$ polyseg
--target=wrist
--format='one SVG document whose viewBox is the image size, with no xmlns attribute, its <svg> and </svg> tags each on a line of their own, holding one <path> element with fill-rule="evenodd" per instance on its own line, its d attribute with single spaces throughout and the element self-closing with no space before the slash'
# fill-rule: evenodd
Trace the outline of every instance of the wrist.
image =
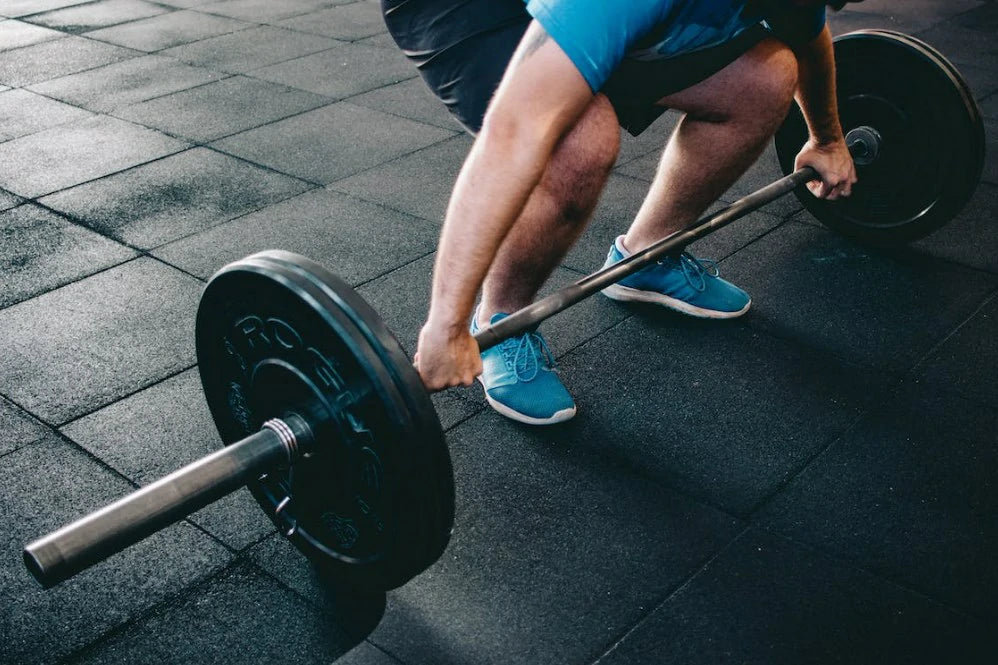
<svg viewBox="0 0 998 665">
<path fill-rule="evenodd" d="M 844 142 L 845 138 L 841 130 L 833 131 L 815 133 L 810 134 L 810 142 L 817 147 L 825 147 Z"/>
<path fill-rule="evenodd" d="M 453 339 L 462 335 L 468 333 L 468 316 L 455 318 L 453 315 L 454 311 L 446 312 L 433 311 L 432 307 L 430 313 L 424 326 L 424 330 L 436 337 L 449 339 Z"/>
</svg>

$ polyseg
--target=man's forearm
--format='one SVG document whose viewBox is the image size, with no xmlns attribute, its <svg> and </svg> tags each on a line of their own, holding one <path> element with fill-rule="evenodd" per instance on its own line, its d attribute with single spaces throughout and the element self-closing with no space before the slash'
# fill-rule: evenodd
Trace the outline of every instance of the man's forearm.
<svg viewBox="0 0 998 665">
<path fill-rule="evenodd" d="M 822 32 L 813 40 L 807 44 L 794 49 L 799 68 L 799 80 L 796 98 L 804 114 L 812 140 L 819 144 L 831 143 L 843 139 L 837 107 L 834 52 L 830 30 L 826 24 Z"/>
<path fill-rule="evenodd" d="M 543 137 L 532 137 L 503 129 L 493 130 L 486 126 L 472 148 L 457 180 L 447 211 L 434 270 L 433 289 L 429 321 L 445 328 L 466 326 L 478 291 L 502 241 L 523 209 L 532 191 L 540 179 L 553 150 L 554 142 Z"/>
</svg>

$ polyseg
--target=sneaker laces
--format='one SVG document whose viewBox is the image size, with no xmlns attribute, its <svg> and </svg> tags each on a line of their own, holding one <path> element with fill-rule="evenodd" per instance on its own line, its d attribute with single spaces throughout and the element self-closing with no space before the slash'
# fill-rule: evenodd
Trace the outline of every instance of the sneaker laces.
<svg viewBox="0 0 998 665">
<path fill-rule="evenodd" d="M 530 332 L 505 341 L 499 346 L 503 359 L 508 369 L 513 371 L 518 381 L 529 382 L 536 377 L 542 366 L 553 370 L 555 366 L 555 360 L 553 354 L 542 336 L 535 332 Z"/>
<path fill-rule="evenodd" d="M 716 262 L 710 259 L 704 259 L 698 258 L 687 252 L 683 252 L 678 259 L 670 259 L 673 261 L 677 261 L 683 273 L 686 280 L 690 287 L 699 292 L 703 292 L 706 287 L 706 279 L 705 274 L 715 278 L 719 276 L 719 270 Z M 657 261 L 657 264 L 672 269 L 672 266 L 667 266 L 665 262 L 670 260 L 668 259 Z"/>
</svg>

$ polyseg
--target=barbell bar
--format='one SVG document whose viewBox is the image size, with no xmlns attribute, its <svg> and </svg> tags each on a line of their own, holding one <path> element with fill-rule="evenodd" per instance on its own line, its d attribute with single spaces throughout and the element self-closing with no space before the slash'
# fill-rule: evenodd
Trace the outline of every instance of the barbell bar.
<svg viewBox="0 0 998 665">
<path fill-rule="evenodd" d="M 606 267 L 523 308 L 478 332 L 474 337 L 481 351 L 491 348 L 507 339 L 533 329 L 543 321 L 651 264 L 672 252 L 720 229 L 819 177 L 817 171 L 809 165 L 793 172 L 702 219 L 693 225 L 668 236 L 610 266 Z M 866 159 L 880 150 L 876 130 L 865 126 L 850 131 L 846 139 L 852 158 Z"/>
</svg>

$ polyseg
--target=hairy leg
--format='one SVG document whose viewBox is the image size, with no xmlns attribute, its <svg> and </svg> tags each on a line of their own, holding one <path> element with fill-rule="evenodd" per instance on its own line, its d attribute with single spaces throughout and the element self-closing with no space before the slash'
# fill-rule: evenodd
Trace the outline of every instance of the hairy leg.
<svg viewBox="0 0 998 665">
<path fill-rule="evenodd" d="M 790 49 L 774 39 L 766 39 L 710 78 L 660 101 L 662 105 L 686 112 L 665 149 L 649 192 L 624 239 L 625 248 L 636 253 L 658 240 L 693 223 L 754 163 L 782 121 L 793 98 L 797 82 L 797 62 Z"/>
<path fill-rule="evenodd" d="M 522 213 L 504 240 L 483 284 L 482 305 L 479 311 L 479 324 L 486 324 L 493 313 L 514 311 L 531 303 L 542 285 L 565 256 L 587 224 L 597 203 L 616 158 L 619 145 L 619 129 L 615 112 L 605 96 L 597 94 L 576 125 L 559 143 L 541 181 L 531 195 Z"/>
</svg>

